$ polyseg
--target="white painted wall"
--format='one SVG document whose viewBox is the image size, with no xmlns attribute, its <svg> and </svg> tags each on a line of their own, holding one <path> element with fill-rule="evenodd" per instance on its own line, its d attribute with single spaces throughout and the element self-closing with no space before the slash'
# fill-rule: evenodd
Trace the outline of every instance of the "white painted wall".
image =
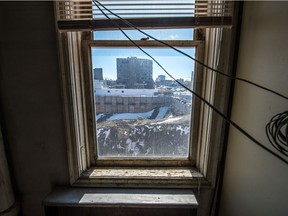
<svg viewBox="0 0 288 216">
<path fill-rule="evenodd" d="M 222 196 L 219 216 L 284 216 L 288 215 L 288 165 L 254 144 L 233 128 L 230 129 L 224 177 Z M 245 2 L 244 6 L 240 45 L 237 73 L 238 77 L 244 78 L 258 83 L 282 93 L 287 96 L 288 90 L 288 2 L 255 2 Z M 265 134 L 265 125 L 273 115 L 288 110 L 288 101 L 256 88 L 242 83 L 237 82 L 235 92 L 232 113 L 232 119 L 263 143 L 270 146 Z"/>
</svg>

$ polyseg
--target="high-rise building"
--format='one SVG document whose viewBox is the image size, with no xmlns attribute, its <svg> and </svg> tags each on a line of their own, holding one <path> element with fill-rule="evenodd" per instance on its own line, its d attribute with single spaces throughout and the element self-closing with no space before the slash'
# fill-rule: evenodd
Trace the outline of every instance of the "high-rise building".
<svg viewBox="0 0 288 216">
<path fill-rule="evenodd" d="M 133 89 L 134 88 L 140 88 L 153 89 L 154 87 L 154 82 L 152 77 L 153 69 L 153 64 L 152 60 L 146 59 L 139 59 L 136 57 L 130 57 L 126 58 L 117 58 L 117 83 L 125 85 L 125 88 Z"/>
<path fill-rule="evenodd" d="M 94 80 L 103 80 L 103 69 L 101 68 L 95 68 L 93 69 L 94 75 Z"/>
</svg>

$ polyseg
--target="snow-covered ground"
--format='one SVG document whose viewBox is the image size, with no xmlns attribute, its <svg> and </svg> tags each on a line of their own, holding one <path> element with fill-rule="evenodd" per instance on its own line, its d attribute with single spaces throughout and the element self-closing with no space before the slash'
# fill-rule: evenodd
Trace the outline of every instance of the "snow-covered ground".
<svg viewBox="0 0 288 216">
<path fill-rule="evenodd" d="M 139 113 L 112 113 L 114 114 L 101 113 L 96 115 L 96 120 L 97 122 L 100 118 L 104 119 L 103 118 L 107 121 L 120 120 L 131 120 L 136 119 L 134 120 L 141 119 L 162 119 L 166 116 L 169 111 L 169 107 L 160 107 L 147 112 Z M 157 111 L 156 109 L 158 109 L 158 111 L 157 115 L 154 117 L 152 117 L 153 113 L 156 111 Z"/>
<path fill-rule="evenodd" d="M 183 157 L 187 157 L 189 144 L 190 120 L 189 115 L 176 115 L 171 109 L 171 107 L 158 107 L 147 112 L 139 113 L 101 113 L 96 116 L 97 122 L 97 132 L 98 156 L 104 157 L 108 156 L 119 157 L 152 157 L 165 156 L 170 157 L 174 156 Z"/>
<path fill-rule="evenodd" d="M 160 119 L 164 118 L 167 113 L 169 110 L 169 108 L 167 107 L 161 107 L 159 110 L 159 112 L 156 118 L 156 119 Z"/>
<path fill-rule="evenodd" d="M 105 114 L 103 113 L 99 113 L 101 114 L 96 115 L 96 120 L 97 122 L 99 118 L 100 120 L 100 118 L 105 116 Z"/>
<path fill-rule="evenodd" d="M 125 113 L 113 114 L 109 119 L 108 117 L 107 121 L 115 120 L 130 119 L 147 119 L 152 116 L 153 111 L 153 110 L 148 112 L 142 113 Z"/>
</svg>

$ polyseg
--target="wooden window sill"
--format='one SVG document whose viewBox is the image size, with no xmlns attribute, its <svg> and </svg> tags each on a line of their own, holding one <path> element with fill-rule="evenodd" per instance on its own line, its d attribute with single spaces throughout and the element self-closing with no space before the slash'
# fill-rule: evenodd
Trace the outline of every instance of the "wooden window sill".
<svg viewBox="0 0 288 216">
<path fill-rule="evenodd" d="M 81 177 L 72 185 L 75 186 L 86 186 L 109 187 L 126 187 L 149 188 L 155 187 L 162 188 L 189 188 L 208 187 L 210 186 L 209 182 L 205 179 L 201 173 L 195 169 L 190 167 L 136 167 L 132 168 L 126 167 L 98 167 L 96 168 L 92 168 L 82 173 Z"/>
<path fill-rule="evenodd" d="M 179 208 L 198 208 L 198 203 L 191 189 L 125 189 L 115 188 L 111 189 L 103 188 L 59 188 L 48 195 L 43 202 L 44 208 L 51 207 L 119 207 L 155 207 L 160 207 Z"/>
</svg>

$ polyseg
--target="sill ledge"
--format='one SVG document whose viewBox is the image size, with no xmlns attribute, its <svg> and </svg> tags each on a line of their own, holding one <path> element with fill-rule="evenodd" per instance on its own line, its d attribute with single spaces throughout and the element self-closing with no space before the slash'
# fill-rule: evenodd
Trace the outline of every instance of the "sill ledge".
<svg viewBox="0 0 288 216">
<path fill-rule="evenodd" d="M 89 188 L 59 188 L 51 193 L 44 199 L 43 204 L 46 207 L 55 207 L 59 206 L 64 207 L 145 207 L 149 207 L 190 208 L 197 208 L 198 203 L 192 190 L 186 189 L 123 189 Z"/>
<path fill-rule="evenodd" d="M 209 182 L 205 179 L 201 173 L 194 168 L 188 167 L 137 167 L 132 168 L 126 167 L 99 167 L 95 168 L 91 168 L 87 171 L 83 172 L 79 179 L 72 186 L 86 186 L 109 187 L 133 187 L 150 188 L 154 187 L 161 188 L 189 188 L 210 187 Z"/>
</svg>

